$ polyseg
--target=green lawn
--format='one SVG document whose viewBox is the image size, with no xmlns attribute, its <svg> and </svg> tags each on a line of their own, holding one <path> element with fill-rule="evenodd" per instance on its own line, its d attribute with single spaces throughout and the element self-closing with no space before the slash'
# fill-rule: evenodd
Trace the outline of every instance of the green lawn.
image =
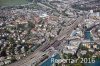
<svg viewBox="0 0 100 66">
<path fill-rule="evenodd" d="M 0 0 L 0 6 L 8 6 L 15 5 L 19 5 L 28 3 L 28 1 L 26 0 Z"/>
</svg>

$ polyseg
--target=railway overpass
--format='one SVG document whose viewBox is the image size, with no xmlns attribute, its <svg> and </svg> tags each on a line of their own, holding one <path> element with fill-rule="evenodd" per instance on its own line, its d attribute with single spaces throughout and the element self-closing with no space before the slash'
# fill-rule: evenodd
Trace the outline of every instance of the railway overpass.
<svg viewBox="0 0 100 66">
<path fill-rule="evenodd" d="M 26 57 L 25 58 L 18 61 L 14 63 L 7 65 L 10 66 L 32 66 L 30 65 L 34 62 L 33 61 L 38 59 L 38 53 L 40 53 L 44 51 L 45 52 L 48 48 L 53 47 L 55 48 L 56 47 L 60 45 L 61 44 L 60 41 L 61 40 L 66 37 L 67 38 L 69 38 L 72 31 L 78 24 L 84 21 L 84 17 L 82 16 L 78 17 L 70 26 L 66 26 L 64 29 L 65 30 L 62 30 L 58 37 L 55 38 L 52 42 L 48 43 L 46 43 L 33 52 L 32 54 Z M 63 38 L 60 38 L 61 37 Z"/>
</svg>

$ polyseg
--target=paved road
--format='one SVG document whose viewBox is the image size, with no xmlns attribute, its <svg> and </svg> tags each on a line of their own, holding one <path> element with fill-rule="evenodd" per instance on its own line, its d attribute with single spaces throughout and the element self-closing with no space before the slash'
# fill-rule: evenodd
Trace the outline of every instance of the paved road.
<svg viewBox="0 0 100 66">
<path fill-rule="evenodd" d="M 65 37 L 70 38 L 70 35 L 72 31 L 76 26 L 77 28 L 77 25 L 83 22 L 84 18 L 85 17 L 80 16 L 80 17 L 73 21 L 69 22 L 71 24 L 69 25 L 68 26 L 63 29 L 65 30 L 62 30 L 59 36 L 60 38 L 57 39 L 60 40 Z"/>
<path fill-rule="evenodd" d="M 52 46 L 56 46 L 54 47 L 58 46 L 55 44 L 61 44 L 57 41 L 62 40 L 58 38 L 62 37 L 63 39 L 65 37 L 69 37 L 70 35 L 70 34 L 75 27 L 81 22 L 82 22 L 83 17 L 80 17 L 76 19 L 73 23 L 74 24 L 72 24 L 69 26 L 66 27 L 66 29 L 65 27 L 63 31 L 61 31 L 60 35 L 51 42 L 49 44 L 47 43 L 46 45 L 46 43 L 42 46 L 40 47 L 34 52 L 29 56 L 28 57 L 18 61 L 7 66 L 32 66 L 28 64 L 31 64 L 35 59 L 36 61 L 36 57 L 38 60 L 38 56 L 41 55 L 39 53 L 43 52 L 41 51 L 46 51 L 47 49 Z M 57 42 L 59 43 L 54 43 Z M 71 24 L 72 22 L 71 20 Z M 47 48 L 45 47 L 49 47 Z M 69 23 L 70 23 L 70 22 L 69 22 Z"/>
<path fill-rule="evenodd" d="M 61 40 L 65 37 L 68 37 L 66 38 L 70 37 L 70 35 L 72 31 L 78 24 L 78 23 L 82 22 L 82 18 L 84 17 L 80 17 L 75 20 L 74 21 L 72 20 L 69 22 L 68 23 L 66 27 L 64 28 L 63 29 L 60 33 L 60 35 L 51 42 L 49 42 L 47 41 L 43 46 L 39 47 L 36 51 L 26 58 L 23 59 L 18 61 L 18 62 L 13 63 L 7 66 L 31 66 L 31 64 L 34 60 L 38 60 L 38 57 L 41 56 L 42 52 L 47 50 L 48 48 L 52 46 L 55 47 L 59 45 L 60 45 L 59 39 L 60 40 Z M 39 3 L 38 5 L 41 5 L 47 8 L 50 8 L 51 10 L 51 8 Z"/>
</svg>

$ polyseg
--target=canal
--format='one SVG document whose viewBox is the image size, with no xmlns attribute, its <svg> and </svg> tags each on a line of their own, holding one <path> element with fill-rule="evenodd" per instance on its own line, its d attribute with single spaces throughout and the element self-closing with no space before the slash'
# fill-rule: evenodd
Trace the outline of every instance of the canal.
<svg viewBox="0 0 100 66">
<path fill-rule="evenodd" d="M 94 63 L 89 63 L 84 66 L 100 66 L 100 60 L 96 60 L 96 62 Z"/>
<path fill-rule="evenodd" d="M 52 57 L 51 57 L 41 64 L 41 66 L 52 66 L 53 62 L 51 62 L 51 60 L 52 58 L 56 59 L 60 59 L 60 55 L 58 54 L 55 55 Z"/>
</svg>

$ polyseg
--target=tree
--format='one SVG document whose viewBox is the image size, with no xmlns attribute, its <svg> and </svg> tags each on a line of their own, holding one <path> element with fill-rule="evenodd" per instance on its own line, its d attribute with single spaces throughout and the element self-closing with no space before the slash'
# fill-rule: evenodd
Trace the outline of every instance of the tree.
<svg viewBox="0 0 100 66">
<path fill-rule="evenodd" d="M 0 56 L 0 57 L 4 57 L 7 56 L 6 51 L 4 50 L 2 50 Z"/>
<path fill-rule="evenodd" d="M 70 58 L 72 57 L 72 54 L 70 53 L 67 54 L 69 59 Z"/>
<path fill-rule="evenodd" d="M 13 54 L 15 54 L 14 51 L 15 46 L 14 48 L 15 44 L 15 42 L 13 38 L 9 37 L 9 39 L 8 39 L 11 45 L 10 46 L 9 51 Z"/>
<path fill-rule="evenodd" d="M 11 62 L 14 62 L 18 60 L 16 59 L 15 56 L 12 55 L 11 58 Z"/>
<path fill-rule="evenodd" d="M 10 44 L 14 44 L 15 43 L 13 38 L 9 37 L 8 40 L 10 43 Z"/>
<path fill-rule="evenodd" d="M 30 21 L 28 22 L 28 26 L 30 29 L 35 28 L 35 24 Z"/>
</svg>

